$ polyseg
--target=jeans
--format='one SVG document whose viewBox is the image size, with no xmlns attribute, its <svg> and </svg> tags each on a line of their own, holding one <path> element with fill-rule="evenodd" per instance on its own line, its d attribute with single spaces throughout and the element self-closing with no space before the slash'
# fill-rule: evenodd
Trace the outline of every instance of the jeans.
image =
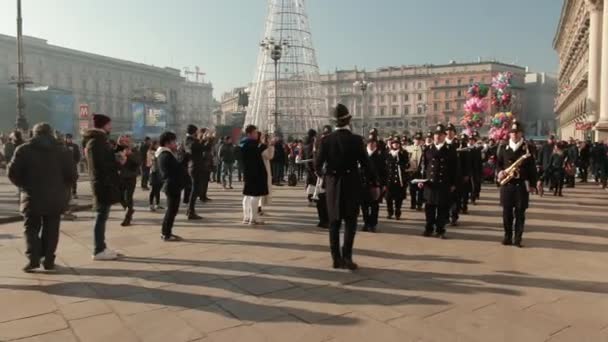
<svg viewBox="0 0 608 342">
<path fill-rule="evenodd" d="M 167 208 L 163 219 L 162 224 L 161 232 L 163 236 L 168 237 L 172 236 L 172 231 L 175 219 L 176 216 L 179 210 L 180 200 L 180 194 L 170 194 L 166 193 L 167 204 Z"/>
<path fill-rule="evenodd" d="M 35 216 L 25 215 L 24 220 L 26 247 L 26 255 L 32 265 L 39 265 L 41 259 L 43 256 L 45 265 L 54 265 L 55 253 L 58 243 L 59 237 L 60 215 Z"/>
<path fill-rule="evenodd" d="M 129 211 L 133 211 L 133 197 L 136 186 L 136 178 L 127 178 L 121 180 L 121 204 L 125 209 L 129 209 Z"/>
<path fill-rule="evenodd" d="M 141 175 L 142 173 L 141 180 L 141 188 L 144 188 L 142 189 L 148 188 L 149 179 L 150 175 L 150 167 L 142 166 L 141 169 Z"/>
<path fill-rule="evenodd" d="M 151 190 L 149 194 L 149 205 L 151 206 L 154 204 L 159 205 L 160 201 L 160 194 L 162 186 L 162 183 L 154 182 L 152 182 L 151 186 Z"/>
<path fill-rule="evenodd" d="M 228 177 L 228 186 L 232 186 L 233 163 L 226 162 L 222 162 L 222 172 L 223 170 L 222 177 L 222 183 L 225 188 L 227 184 L 226 181 L 226 177 Z"/>
<path fill-rule="evenodd" d="M 98 204 L 96 211 L 95 219 L 94 232 L 94 254 L 98 254 L 106 249 L 105 239 L 106 223 L 108 219 L 111 205 L 104 205 Z"/>
</svg>

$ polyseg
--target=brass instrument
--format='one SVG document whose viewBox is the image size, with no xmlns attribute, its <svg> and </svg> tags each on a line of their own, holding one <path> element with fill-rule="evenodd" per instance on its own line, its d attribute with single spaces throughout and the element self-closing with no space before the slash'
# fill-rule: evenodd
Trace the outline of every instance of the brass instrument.
<svg viewBox="0 0 608 342">
<path fill-rule="evenodd" d="M 528 152 L 515 161 L 514 163 L 510 165 L 507 169 L 503 170 L 504 174 L 504 178 L 500 181 L 500 185 L 503 186 L 513 179 L 518 178 L 519 178 L 520 173 L 520 169 L 524 161 L 530 157 L 532 155 Z"/>
</svg>

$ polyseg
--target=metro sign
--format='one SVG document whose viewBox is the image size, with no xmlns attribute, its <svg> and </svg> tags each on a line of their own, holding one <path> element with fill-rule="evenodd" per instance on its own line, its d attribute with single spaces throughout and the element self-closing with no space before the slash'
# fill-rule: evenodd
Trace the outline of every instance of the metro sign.
<svg viewBox="0 0 608 342">
<path fill-rule="evenodd" d="M 89 106 L 85 104 L 79 106 L 79 118 L 82 119 L 88 119 L 89 117 Z"/>
</svg>

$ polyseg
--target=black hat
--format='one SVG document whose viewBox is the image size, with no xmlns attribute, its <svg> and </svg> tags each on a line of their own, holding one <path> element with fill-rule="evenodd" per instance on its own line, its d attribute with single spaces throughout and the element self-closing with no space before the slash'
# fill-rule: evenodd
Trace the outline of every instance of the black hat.
<svg viewBox="0 0 608 342">
<path fill-rule="evenodd" d="M 446 133 L 447 131 L 451 131 L 456 132 L 456 128 L 452 123 L 448 123 L 446 127 L 445 128 Z"/>
<path fill-rule="evenodd" d="M 402 143 L 400 139 L 397 138 L 391 141 L 391 145 L 395 144 L 402 145 Z"/>
<path fill-rule="evenodd" d="M 316 130 L 312 129 L 311 129 L 307 132 L 307 136 L 310 137 L 316 137 L 317 133 Z"/>
<path fill-rule="evenodd" d="M 434 134 L 446 134 L 446 127 L 442 124 L 440 123 L 436 125 L 434 132 Z"/>
<path fill-rule="evenodd" d="M 513 121 L 512 125 L 511 123 L 511 127 L 510 131 L 511 133 L 516 132 L 523 132 L 523 128 L 521 123 L 517 121 Z"/>
<path fill-rule="evenodd" d="M 351 116 L 347 107 L 342 104 L 338 103 L 337 106 L 332 109 L 332 116 L 337 120 L 343 120 L 351 118 Z"/>
<path fill-rule="evenodd" d="M 111 120 L 112 119 L 107 116 L 102 114 L 93 114 L 93 122 L 94 128 L 96 128 L 100 129 L 107 125 Z"/>
<path fill-rule="evenodd" d="M 467 141 L 468 143 L 469 137 L 466 133 L 465 133 L 461 133 L 460 138 L 461 141 L 466 143 Z"/>
<path fill-rule="evenodd" d="M 198 130 L 197 126 L 190 124 L 187 127 L 187 134 L 194 135 Z"/>
<path fill-rule="evenodd" d="M 414 139 L 417 140 L 421 140 L 423 139 L 423 135 L 422 132 L 416 132 L 414 136 Z"/>
<path fill-rule="evenodd" d="M 432 132 L 434 131 L 428 131 L 426 135 L 426 138 L 433 138 L 434 133 Z"/>
<path fill-rule="evenodd" d="M 475 139 L 479 139 L 480 137 L 480 135 L 478 131 L 473 131 L 471 137 L 471 138 Z"/>
</svg>

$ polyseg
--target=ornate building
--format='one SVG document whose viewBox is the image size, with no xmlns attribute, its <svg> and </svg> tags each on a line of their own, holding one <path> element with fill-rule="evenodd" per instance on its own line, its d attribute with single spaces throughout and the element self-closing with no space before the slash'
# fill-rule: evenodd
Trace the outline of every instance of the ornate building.
<svg viewBox="0 0 608 342">
<path fill-rule="evenodd" d="M 596 141 L 608 138 L 608 9 L 603 0 L 564 0 L 562 11 L 553 46 L 559 56 L 558 85 L 558 92 L 555 102 L 555 110 L 557 114 L 559 132 L 562 138 L 583 138 L 595 136 Z"/>
</svg>

